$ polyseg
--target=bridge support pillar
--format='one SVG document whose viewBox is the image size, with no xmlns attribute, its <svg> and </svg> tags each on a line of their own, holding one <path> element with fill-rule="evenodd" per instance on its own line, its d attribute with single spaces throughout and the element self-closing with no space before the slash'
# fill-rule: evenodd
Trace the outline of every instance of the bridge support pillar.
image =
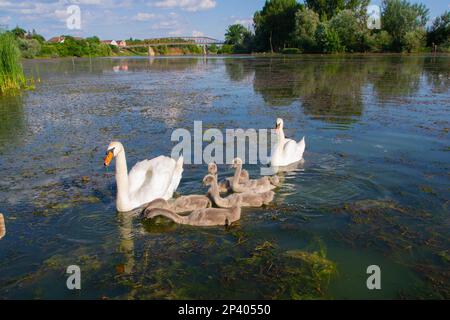
<svg viewBox="0 0 450 320">
<path fill-rule="evenodd" d="M 206 45 L 202 45 L 202 51 L 203 55 L 207 55 L 207 52 Z"/>
<path fill-rule="evenodd" d="M 148 49 L 148 56 L 152 56 L 151 57 L 155 56 L 155 52 L 151 46 L 149 46 Z"/>
</svg>

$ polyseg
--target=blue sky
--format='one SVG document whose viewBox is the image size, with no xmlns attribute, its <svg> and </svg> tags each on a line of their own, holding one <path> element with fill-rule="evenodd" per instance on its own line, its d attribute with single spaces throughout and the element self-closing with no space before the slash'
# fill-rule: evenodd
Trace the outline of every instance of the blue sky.
<svg viewBox="0 0 450 320">
<path fill-rule="evenodd" d="M 0 25 L 12 28 L 18 25 L 28 30 L 34 29 L 46 38 L 63 34 L 70 34 L 84 37 L 93 35 L 97 35 L 102 39 L 148 38 L 164 36 L 179 36 L 202 35 L 222 39 L 227 26 L 237 22 L 247 25 L 251 25 L 251 20 L 255 11 L 261 9 L 264 4 L 265 0 L 141 0 L 134 1 L 128 0 L 29 0 L 22 1 L 11 0 L 0 0 Z M 420 2 L 426 4 L 430 10 L 430 18 L 436 17 L 446 10 L 450 10 L 450 0 L 410 0 L 414 2 Z M 67 13 L 67 7 L 74 4 L 78 5 L 81 12 L 81 30 L 71 30 L 66 27 Z M 379 4 L 382 0 L 372 0 L 372 4 Z"/>
</svg>

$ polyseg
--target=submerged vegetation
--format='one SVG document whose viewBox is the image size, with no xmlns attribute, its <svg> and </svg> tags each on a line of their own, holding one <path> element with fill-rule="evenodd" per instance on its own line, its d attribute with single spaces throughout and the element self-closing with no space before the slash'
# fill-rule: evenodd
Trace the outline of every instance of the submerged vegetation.
<svg viewBox="0 0 450 320">
<path fill-rule="evenodd" d="M 20 53 L 16 43 L 14 39 L 11 34 L 7 33 L 1 33 L 0 36 L 0 95 L 3 95 L 9 92 L 19 90 L 26 86 L 26 81 L 20 61 Z"/>
<path fill-rule="evenodd" d="M 307 0 L 302 3 L 292 0 L 267 0 L 263 8 L 254 14 L 252 31 L 239 24 L 230 25 L 225 35 L 226 43 L 233 46 L 234 53 L 250 52 L 311 53 L 372 52 L 419 52 L 425 50 L 450 51 L 450 12 L 446 12 L 434 20 L 431 27 L 427 29 L 426 25 L 429 17 L 429 11 L 424 4 L 411 3 L 406 0 L 383 0 L 381 7 L 381 16 L 368 17 L 367 12 L 368 0 L 342 1 L 329 1 Z M 373 21 L 380 23 L 380 27 Z"/>
</svg>

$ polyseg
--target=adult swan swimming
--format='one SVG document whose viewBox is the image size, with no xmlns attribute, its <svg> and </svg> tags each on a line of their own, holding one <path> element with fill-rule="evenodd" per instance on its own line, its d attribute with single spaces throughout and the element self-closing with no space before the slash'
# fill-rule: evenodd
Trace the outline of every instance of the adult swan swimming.
<svg viewBox="0 0 450 320">
<path fill-rule="evenodd" d="M 278 140 L 272 152 L 271 161 L 271 166 L 276 167 L 287 166 L 291 164 L 299 161 L 303 159 L 303 154 L 305 150 L 305 137 L 303 137 L 301 141 L 297 142 L 291 139 L 286 139 L 283 128 L 284 121 L 279 117 L 276 121 L 276 133 Z"/>
<path fill-rule="evenodd" d="M 115 174 L 117 186 L 117 192 L 116 207 L 119 212 L 127 212 L 140 207 L 156 199 L 161 198 L 167 200 L 172 197 L 180 182 L 183 170 L 183 156 L 176 161 L 168 157 L 162 156 L 149 160 L 145 160 L 137 163 L 128 173 L 124 147 L 120 142 L 112 141 L 108 147 L 104 161 L 104 166 L 109 166 L 113 158 L 116 158 L 116 172 Z"/>
</svg>

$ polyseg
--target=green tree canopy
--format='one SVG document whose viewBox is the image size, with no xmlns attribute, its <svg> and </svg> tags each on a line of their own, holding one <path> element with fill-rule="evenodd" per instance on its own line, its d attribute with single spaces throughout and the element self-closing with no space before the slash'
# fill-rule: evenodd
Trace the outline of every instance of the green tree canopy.
<svg viewBox="0 0 450 320">
<path fill-rule="evenodd" d="M 28 34 L 28 38 L 37 40 L 40 44 L 44 43 L 45 42 L 45 38 L 41 35 L 36 32 L 34 28 L 31 33 Z"/>
<path fill-rule="evenodd" d="M 436 18 L 431 26 L 428 30 L 428 45 L 432 45 L 433 43 L 437 45 L 444 44 L 450 44 L 450 11 L 446 11 L 440 16 Z"/>
<path fill-rule="evenodd" d="M 291 35 L 295 27 L 295 14 L 302 6 L 295 0 L 266 0 L 265 4 L 262 10 L 255 13 L 254 20 L 256 40 L 260 49 L 263 50 L 279 51 L 283 48 L 290 45 L 292 41 Z"/>
<path fill-rule="evenodd" d="M 330 26 L 338 35 L 341 42 L 345 47 L 346 51 L 351 52 L 357 51 L 361 51 L 363 47 L 364 37 L 365 33 L 368 31 L 365 23 L 361 22 L 353 11 L 345 9 L 334 16 L 330 21 Z"/>
<path fill-rule="evenodd" d="M 241 24 L 234 24 L 229 26 L 225 34 L 225 40 L 227 44 L 236 45 L 242 45 L 246 37 L 248 37 L 250 33 L 250 31 Z"/>
<path fill-rule="evenodd" d="M 424 30 L 428 17 L 429 10 L 422 4 L 412 4 L 405 0 L 383 0 L 382 7 L 382 27 L 393 37 L 393 49 L 399 51 L 404 49 L 412 39 L 413 35 L 421 36 L 420 30 Z"/>
<path fill-rule="evenodd" d="M 307 7 L 315 11 L 320 16 L 322 20 L 326 20 L 330 19 L 339 12 L 346 9 L 351 10 L 361 16 L 361 14 L 366 8 L 370 2 L 370 0 L 305 0 Z"/>
<path fill-rule="evenodd" d="M 295 28 L 293 36 L 296 44 L 305 51 L 309 52 L 313 52 L 317 49 L 317 45 L 315 35 L 317 28 L 320 22 L 319 15 L 311 9 L 307 8 L 302 9 L 297 11 L 295 18 Z"/>
<path fill-rule="evenodd" d="M 17 38 L 25 38 L 26 34 L 27 34 L 26 30 L 23 29 L 18 26 L 15 27 L 15 28 L 11 30 L 12 34 Z"/>
</svg>

